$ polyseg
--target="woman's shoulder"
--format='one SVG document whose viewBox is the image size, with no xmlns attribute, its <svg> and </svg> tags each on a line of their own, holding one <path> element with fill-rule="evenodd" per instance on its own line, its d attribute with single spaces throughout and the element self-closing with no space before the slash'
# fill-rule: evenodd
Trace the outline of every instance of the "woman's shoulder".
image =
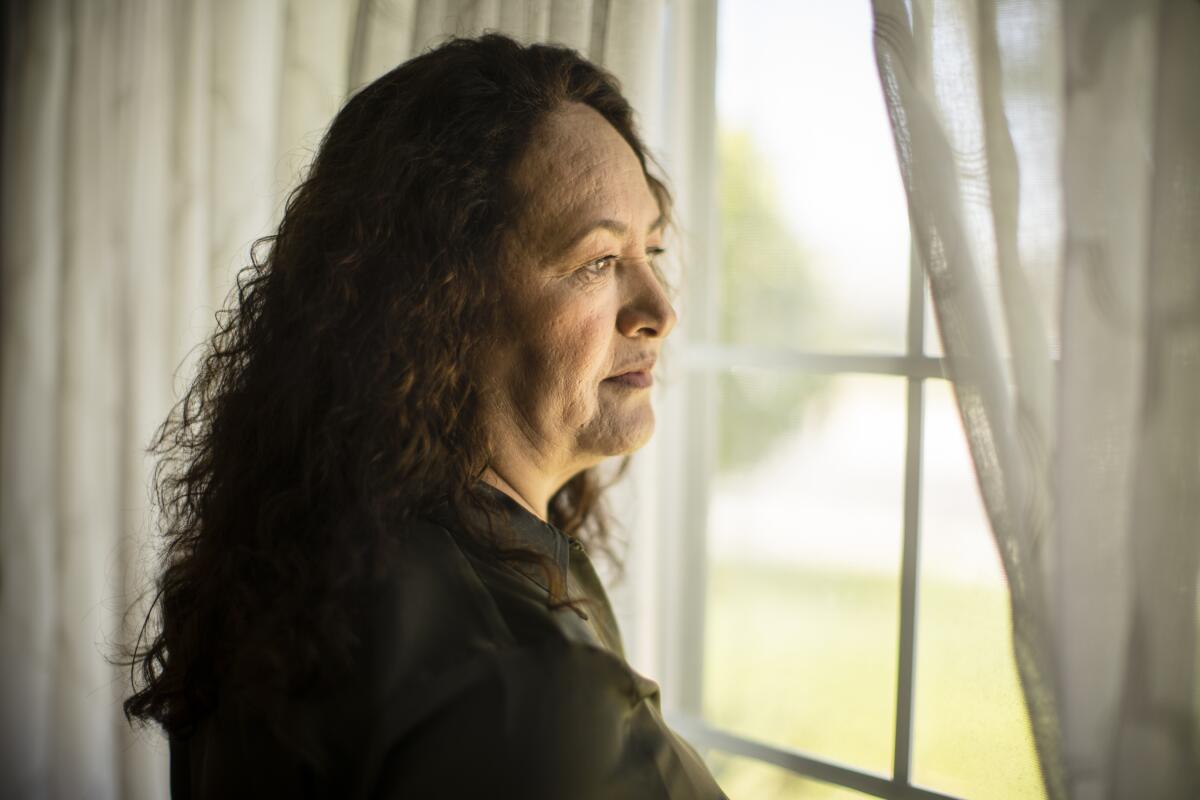
<svg viewBox="0 0 1200 800">
<path fill-rule="evenodd" d="M 382 577 L 369 581 L 354 598 L 349 634 L 357 641 L 347 671 L 313 689 L 289 696 L 285 708 L 264 705 L 268 691 L 227 691 L 196 731 L 171 741 L 173 793 L 181 797 L 282 796 L 294 788 L 296 796 L 307 796 L 300 785 L 325 786 L 327 781 L 344 782 L 385 757 L 382 746 L 404 736 L 488 673 L 495 659 L 518 644 L 493 593 L 447 529 L 431 520 L 411 518 L 395 531 L 392 551 L 379 557 L 389 565 Z"/>
<path fill-rule="evenodd" d="M 364 652 L 372 680 L 385 684 L 374 688 L 385 693 L 404 687 L 411 694 L 414 688 L 446 682 L 446 676 L 465 663 L 518 647 L 538 647 L 544 644 L 568 644 L 580 638 L 571 626 L 574 614 L 548 608 L 545 585 L 524 571 L 483 558 L 461 543 L 465 533 L 441 518 L 413 517 L 396 533 L 397 551 L 385 578 L 372 586 Z"/>
<path fill-rule="evenodd" d="M 372 585 L 365 649 L 370 673 L 392 683 L 418 684 L 444 675 L 448 667 L 478 655 L 503 649 L 517 643 L 493 593 L 470 558 L 462 550 L 451 531 L 436 522 L 414 517 L 398 532 L 396 556 L 386 576 Z"/>
</svg>

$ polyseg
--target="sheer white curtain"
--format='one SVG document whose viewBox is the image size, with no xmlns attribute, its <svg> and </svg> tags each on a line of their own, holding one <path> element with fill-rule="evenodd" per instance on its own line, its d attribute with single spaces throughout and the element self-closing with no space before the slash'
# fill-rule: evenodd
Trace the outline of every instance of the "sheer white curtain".
<svg viewBox="0 0 1200 800">
<path fill-rule="evenodd" d="M 103 656 L 141 620 L 121 613 L 145 583 L 154 551 L 149 505 L 150 462 L 142 450 L 192 372 L 191 350 L 203 340 L 253 240 L 276 224 L 283 200 L 337 108 L 352 91 L 447 34 L 499 29 L 526 40 L 550 40 L 574 46 L 620 75 L 652 138 L 657 141 L 663 3 L 634 0 L 213 0 L 43 0 L 6 4 L 8 40 L 4 87 L 0 422 L 0 784 L 6 797 L 165 797 L 165 747 L 157 735 L 130 733 L 119 710 L 129 674 L 108 665 Z"/>
<path fill-rule="evenodd" d="M 947 362 L 997 545 L 1012 589 L 1014 647 L 1050 798 L 1192 798 L 1200 796 L 1198 776 L 1197 577 L 1200 560 L 1200 104 L 1200 4 L 1193 0 L 1066 0 L 1036 3 L 1013 0 L 874 0 L 877 59 L 908 197 L 914 240 L 926 268 Z"/>
</svg>

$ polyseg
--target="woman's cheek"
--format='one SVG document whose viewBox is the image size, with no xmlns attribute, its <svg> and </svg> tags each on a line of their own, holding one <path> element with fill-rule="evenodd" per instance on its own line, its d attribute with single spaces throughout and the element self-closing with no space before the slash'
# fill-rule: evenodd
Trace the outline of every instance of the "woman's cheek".
<svg viewBox="0 0 1200 800">
<path fill-rule="evenodd" d="M 615 366 L 612 362 L 613 355 L 613 333 L 616 325 L 601 313 L 592 313 L 584 321 L 574 340 L 577 344 L 575 350 L 579 363 L 579 370 L 594 387 L 609 374 L 610 368 Z"/>
<path fill-rule="evenodd" d="M 608 374 L 610 357 L 608 348 L 610 344 L 597 318 L 578 320 L 567 328 L 564 343 L 559 352 L 559 362 L 562 367 L 563 384 L 567 387 L 568 404 L 566 415 L 570 427 L 583 427 L 592 421 L 596 415 L 598 406 L 598 395 L 601 390 L 600 383 Z"/>
</svg>

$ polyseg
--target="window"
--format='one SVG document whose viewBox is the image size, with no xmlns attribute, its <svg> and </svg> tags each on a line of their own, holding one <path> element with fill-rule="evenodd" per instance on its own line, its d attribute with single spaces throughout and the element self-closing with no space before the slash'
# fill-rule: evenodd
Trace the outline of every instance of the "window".
<svg viewBox="0 0 1200 800">
<path fill-rule="evenodd" d="M 666 711 L 673 725 L 701 749 L 731 797 L 1041 798 L 1040 776 L 1011 651 L 1007 590 L 979 498 L 950 386 L 943 379 L 923 275 L 910 254 L 906 208 L 872 50 L 870 4 L 787 0 L 707 1 L 672 19 L 672 36 L 689 39 L 691 102 L 695 157 L 684 212 L 692 221 L 680 328 L 665 359 L 669 366 L 659 399 L 660 595 L 655 636 Z"/>
</svg>

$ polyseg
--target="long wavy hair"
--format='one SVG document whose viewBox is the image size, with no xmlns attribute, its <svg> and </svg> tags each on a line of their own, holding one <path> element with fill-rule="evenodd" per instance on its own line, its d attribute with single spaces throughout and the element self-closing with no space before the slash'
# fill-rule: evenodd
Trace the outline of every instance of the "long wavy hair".
<svg viewBox="0 0 1200 800">
<path fill-rule="evenodd" d="M 199 363 L 197 377 L 154 436 L 148 452 L 158 456 L 154 486 L 165 542 L 154 602 L 127 657 L 134 686 L 123 707 L 129 720 L 156 721 L 171 735 L 187 736 L 227 692 L 250 686 L 283 700 L 333 679 L 350 664 L 357 643 L 350 612 L 364 585 L 387 574 L 408 521 L 443 501 L 495 513 L 496 507 L 478 483 L 490 458 L 475 370 L 499 327 L 504 296 L 500 245 L 522 211 L 508 178 L 539 120 L 568 101 L 584 103 L 598 111 L 630 144 L 665 215 L 670 216 L 671 193 L 647 168 L 650 158 L 616 78 L 568 48 L 538 44 L 527 47 L 499 34 L 453 39 L 402 64 L 355 94 L 336 115 L 303 182 L 289 195 L 278 231 L 256 242 Z M 550 499 L 549 522 L 613 557 L 601 495 L 608 485 L 590 468 L 577 474 Z M 488 559 L 532 562 L 547 575 L 553 606 L 573 603 L 554 564 L 533 551 L 500 549 L 490 529 L 469 531 L 461 544 Z"/>
</svg>

